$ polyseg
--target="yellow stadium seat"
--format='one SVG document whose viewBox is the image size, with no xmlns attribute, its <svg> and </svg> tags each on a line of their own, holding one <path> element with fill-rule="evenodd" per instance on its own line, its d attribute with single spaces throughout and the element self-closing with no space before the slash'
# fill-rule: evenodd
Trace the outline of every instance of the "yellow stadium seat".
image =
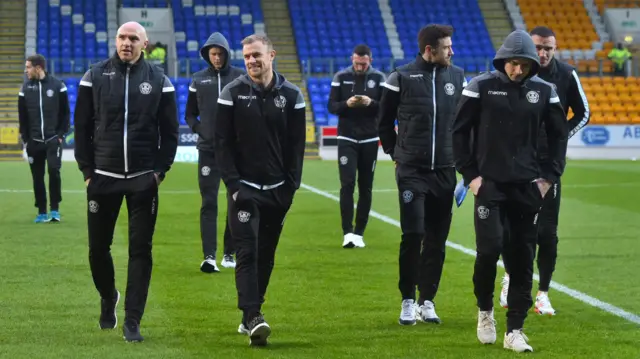
<svg viewBox="0 0 640 359">
<path fill-rule="evenodd" d="M 591 116 L 591 123 L 596 124 L 635 124 L 640 123 L 640 78 L 636 77 L 628 77 L 630 78 L 607 76 L 585 76 L 580 79 L 590 104 Z"/>
<path fill-rule="evenodd" d="M 519 0 L 518 3 L 522 13 L 523 18 L 529 30 L 536 26 L 542 25 L 550 27 L 556 31 L 558 43 L 559 47 L 565 49 L 591 49 L 591 42 L 599 40 L 583 2 L 579 0 L 545 1 L 533 0 Z"/>
</svg>

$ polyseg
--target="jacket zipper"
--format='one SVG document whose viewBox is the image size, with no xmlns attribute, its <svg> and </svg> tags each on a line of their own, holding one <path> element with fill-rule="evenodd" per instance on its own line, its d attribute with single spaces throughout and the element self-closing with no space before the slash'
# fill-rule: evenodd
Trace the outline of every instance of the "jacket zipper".
<svg viewBox="0 0 640 359">
<path fill-rule="evenodd" d="M 128 164 L 128 143 L 127 145 L 128 139 L 128 117 L 129 87 L 130 69 L 128 66 L 127 68 L 125 80 L 125 91 L 124 114 L 124 138 L 123 142 L 124 156 L 124 171 L 126 175 L 129 171 Z"/>
<path fill-rule="evenodd" d="M 42 92 L 42 88 L 41 81 L 38 82 L 39 92 L 39 108 L 40 112 L 41 128 L 41 132 L 43 142 L 45 140 L 44 131 L 44 122 L 43 109 Z"/>
<path fill-rule="evenodd" d="M 220 73 L 219 71 L 217 75 L 218 79 L 218 96 L 220 95 L 221 91 L 221 82 Z"/>
<path fill-rule="evenodd" d="M 435 162 L 436 140 L 436 117 L 437 113 L 436 108 L 436 70 L 435 66 L 433 70 L 432 81 L 432 92 L 433 108 L 432 131 L 432 160 L 431 169 L 433 170 L 435 166 Z"/>
</svg>

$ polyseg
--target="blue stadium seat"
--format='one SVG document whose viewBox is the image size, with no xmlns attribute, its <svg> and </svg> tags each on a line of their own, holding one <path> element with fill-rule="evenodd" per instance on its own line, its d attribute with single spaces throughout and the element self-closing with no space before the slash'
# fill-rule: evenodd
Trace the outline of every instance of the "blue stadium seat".
<svg viewBox="0 0 640 359">
<path fill-rule="evenodd" d="M 390 0 L 390 6 L 404 58 L 393 58 L 389 39 L 377 0 L 328 0 L 322 1 L 288 0 L 292 26 L 302 70 L 307 75 L 324 77 L 308 77 L 307 86 L 317 126 L 337 125 L 337 117 L 328 113 L 326 108 L 332 75 L 339 69 L 350 66 L 350 57 L 353 47 L 362 42 L 367 43 L 372 49 L 375 67 L 387 73 L 397 67 L 412 61 L 418 53 L 417 34 L 421 27 L 429 23 L 451 24 L 454 28 L 453 49 L 455 54 L 453 58 L 454 63 L 469 73 L 481 72 L 492 68 L 490 60 L 495 54 L 483 17 L 476 0 Z"/>
<path fill-rule="evenodd" d="M 193 6 L 184 6 L 181 0 L 171 0 L 171 7 L 173 11 L 174 25 L 177 37 L 176 50 L 180 60 L 179 69 L 180 76 L 187 76 L 206 67 L 206 63 L 200 56 L 199 49 L 213 32 L 220 32 L 226 37 L 232 50 L 231 59 L 233 65 L 243 66 L 242 58 L 236 55 L 236 51 L 241 50 L 241 42 L 243 38 L 256 32 L 255 25 L 264 23 L 260 0 L 193 0 Z"/>
<path fill-rule="evenodd" d="M 440 23 L 449 24 L 454 27 L 453 44 L 454 55 L 453 60 L 455 64 L 463 68 L 468 72 L 481 72 L 491 68 L 489 59 L 496 55 L 480 9 L 476 0 L 433 0 L 429 1 L 411 0 L 390 0 L 390 5 L 392 9 L 399 37 L 405 57 L 413 58 L 418 51 L 416 40 L 416 36 L 421 27 L 428 23 Z"/>
<path fill-rule="evenodd" d="M 107 34 L 106 7 L 106 0 L 61 0 L 59 6 L 50 4 L 49 1 L 39 1 L 37 7 L 38 28 L 37 29 L 36 50 L 48 59 L 48 71 L 52 71 L 57 74 L 73 74 L 80 75 L 86 71 L 89 63 L 108 56 L 108 46 L 106 42 L 98 45 L 97 38 L 101 35 L 106 38 Z"/>
</svg>

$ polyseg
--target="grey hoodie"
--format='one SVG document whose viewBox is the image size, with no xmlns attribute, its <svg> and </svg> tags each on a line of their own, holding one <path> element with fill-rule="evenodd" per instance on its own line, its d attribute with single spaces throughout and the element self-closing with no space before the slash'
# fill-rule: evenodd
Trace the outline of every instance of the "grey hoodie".
<svg viewBox="0 0 640 359">
<path fill-rule="evenodd" d="M 200 53 L 203 59 L 209 64 L 210 68 L 213 68 L 213 64 L 211 62 L 209 58 L 209 51 L 211 47 L 216 46 L 221 48 L 225 50 L 226 54 L 226 59 L 220 72 L 225 72 L 229 67 L 229 60 L 230 50 L 228 42 L 224 35 L 218 32 L 214 32 L 214 33 L 210 35 L 208 39 L 205 43 L 200 49 Z"/>
<path fill-rule="evenodd" d="M 520 30 L 515 30 L 507 36 L 502 46 L 500 47 L 495 56 L 493 62 L 494 67 L 502 74 L 506 76 L 505 69 L 505 62 L 510 59 L 517 58 L 524 58 L 533 60 L 533 65 L 530 72 L 523 82 L 539 73 L 540 68 L 540 64 L 535 45 L 531 37 L 527 32 Z"/>
<path fill-rule="evenodd" d="M 245 74 L 244 70 L 230 65 L 230 50 L 228 42 L 224 36 L 218 32 L 214 32 L 208 39 L 200 50 L 200 54 L 209 65 L 209 67 L 193 74 L 192 81 L 189 87 L 189 94 L 185 114 L 185 120 L 194 133 L 198 133 L 199 137 L 197 145 L 199 150 L 213 151 L 213 131 L 216 114 L 217 104 L 217 100 L 223 88 L 239 76 Z M 225 62 L 220 70 L 215 69 L 209 59 L 209 51 L 212 46 L 217 46 L 225 50 L 226 54 L 226 58 Z"/>
<path fill-rule="evenodd" d="M 484 73 L 472 79 L 464 90 L 457 108 L 455 121 L 452 127 L 453 149 L 456 167 L 467 185 L 479 175 L 485 180 L 501 183 L 530 184 L 533 179 L 542 178 L 555 182 L 563 173 L 565 164 L 564 160 L 567 146 L 567 133 L 566 116 L 553 86 L 536 75 L 540 68 L 539 61 L 532 38 L 524 31 L 516 30 L 506 38 L 504 44 L 498 51 L 494 60 L 495 71 Z M 534 64 L 526 79 L 519 83 L 512 82 L 504 71 L 505 60 L 514 58 L 525 58 L 533 60 Z M 547 134 L 548 157 L 544 159 L 538 157 L 540 147 L 539 137 L 543 131 Z M 474 145 L 470 146 L 473 136 Z"/>
</svg>

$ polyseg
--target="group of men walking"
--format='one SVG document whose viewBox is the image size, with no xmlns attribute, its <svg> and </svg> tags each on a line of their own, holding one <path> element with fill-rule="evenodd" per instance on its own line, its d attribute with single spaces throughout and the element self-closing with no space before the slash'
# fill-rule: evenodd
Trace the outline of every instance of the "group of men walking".
<svg viewBox="0 0 640 359">
<path fill-rule="evenodd" d="M 242 41 L 246 71 L 230 66 L 229 44 L 222 34 L 214 33 L 200 50 L 210 67 L 194 74 L 189 88 L 186 121 L 199 138 L 198 144 L 199 156 L 198 173 L 202 200 L 200 219 L 203 257 L 200 270 L 207 273 L 216 272 L 218 194 L 221 179 L 226 184 L 228 205 L 222 266 L 235 269 L 239 308 L 243 314 L 238 331 L 249 336 L 251 345 L 266 345 L 271 330 L 260 311 L 274 264 L 275 252 L 285 219 L 301 180 L 306 133 L 305 104 L 301 90 L 272 69 L 275 52 L 271 41 L 264 35 L 250 35 Z M 141 342 L 140 325 L 145 309 L 152 269 L 152 245 L 159 204 L 158 189 L 172 165 L 177 151 L 179 126 L 174 86 L 161 68 L 147 61 L 142 51 L 148 44 L 146 29 L 136 22 L 127 22 L 117 30 L 116 52 L 112 57 L 92 66 L 80 80 L 75 111 L 75 157 L 86 184 L 90 267 L 94 284 L 101 298 L 100 329 L 114 329 L 117 325 L 116 309 L 121 293 L 116 289 L 113 262 L 110 251 L 117 219 L 122 203 L 126 199 L 129 216 L 129 256 L 123 337 L 128 342 Z M 32 170 L 38 215 L 35 222 L 59 221 L 61 143 L 69 128 L 69 105 L 65 85 L 46 72 L 45 59 L 38 54 L 26 59 L 25 70 L 27 78 L 19 94 L 20 130 Z M 51 211 L 47 213 L 46 191 L 44 187 L 44 160 L 49 162 Z"/>
<path fill-rule="evenodd" d="M 564 172 L 567 140 L 588 123 L 590 117 L 589 106 L 575 69 L 555 58 L 556 40 L 552 30 L 545 27 L 534 28 L 530 34 L 516 30 L 508 36 L 493 60 L 495 70 L 481 74 L 467 83 L 462 69 L 451 64 L 453 54 L 452 27 L 429 24 L 418 33 L 419 53 L 411 63 L 397 68 L 387 77 L 371 67 L 372 54 L 365 45 L 357 45 L 352 56 L 353 66 L 337 72 L 332 81 L 328 110 L 338 116 L 338 153 L 341 188 L 340 205 L 345 248 L 365 247 L 363 237 L 371 204 L 374 172 L 379 140 L 383 150 L 394 161 L 400 208 L 401 236 L 399 256 L 399 288 L 402 298 L 400 325 L 414 325 L 417 321 L 440 323 L 434 301 L 441 278 L 445 257 L 445 246 L 451 225 L 457 170 L 462 176 L 462 188 L 470 190 L 474 198 L 474 222 L 477 252 L 473 280 L 478 310 L 477 336 L 481 343 L 496 343 L 496 325 L 493 310 L 493 295 L 498 260 L 501 254 L 507 269 L 500 298 L 501 305 L 508 308 L 504 347 L 517 352 L 533 351 L 522 328 L 532 301 L 533 263 L 538 245 L 538 266 L 541 278 L 534 309 L 539 314 L 555 315 L 548 292 L 557 257 L 557 232 L 561 189 L 560 178 Z M 353 224 L 353 199 L 356 176 L 359 194 L 354 231 Z M 570 107 L 575 115 L 567 121 L 566 113 Z"/>
<path fill-rule="evenodd" d="M 508 272 L 500 301 L 508 310 L 504 347 L 518 352 L 533 351 L 522 329 L 532 301 L 531 292 L 536 243 L 541 280 L 535 308 L 539 314 L 555 314 L 547 294 L 557 255 L 557 225 L 567 140 L 589 121 L 589 106 L 575 69 L 555 59 L 555 33 L 544 27 L 510 33 L 493 60 L 495 70 L 466 81 L 463 70 L 453 64 L 452 27 L 428 24 L 418 34 L 419 52 L 413 62 L 395 69 L 388 76 L 372 67 L 373 53 L 365 43 L 354 47 L 351 66 L 334 74 L 327 108 L 338 117 L 338 161 L 341 187 L 340 206 L 344 248 L 363 248 L 379 144 L 395 163 L 402 232 L 399 255 L 400 325 L 414 325 L 417 321 L 441 323 L 434 305 L 445 259 L 445 246 L 451 224 L 457 171 L 474 198 L 474 221 L 477 251 L 473 279 L 478 308 L 477 336 L 481 343 L 496 343 L 493 297 L 497 261 L 502 254 Z M 285 218 L 300 185 L 305 141 L 305 103 L 300 90 L 271 68 L 276 54 L 268 37 L 253 34 L 242 42 L 246 70 L 229 65 L 229 44 L 222 34 L 214 32 L 200 50 L 209 67 L 192 75 L 185 121 L 198 136 L 198 176 L 201 195 L 200 228 L 203 253 L 201 272 L 216 273 L 218 196 L 221 179 L 226 185 L 228 201 L 222 267 L 235 268 L 238 305 L 243 315 L 238 331 L 250 335 L 251 345 L 265 345 L 271 330 L 261 312 Z M 75 114 L 75 157 L 86 182 L 90 265 L 94 283 L 101 298 L 100 328 L 109 329 L 117 327 L 116 307 L 121 297 L 116 287 L 110 248 L 118 214 L 124 198 L 129 209 L 129 260 L 123 332 L 126 341 L 143 341 L 139 328 L 145 308 L 152 267 L 151 245 L 159 206 L 158 188 L 172 165 L 177 147 L 178 125 L 174 86 L 162 69 L 147 62 L 141 52 L 148 42 L 145 29 L 137 23 L 126 23 L 118 30 L 116 54 L 87 70 L 80 83 Z M 65 84 L 45 72 L 45 58 L 36 54 L 25 61 L 27 78 L 20 92 L 20 129 L 32 171 L 38 215 L 35 222 L 59 221 L 61 142 L 69 127 L 69 108 Z M 50 167 L 50 211 L 48 215 L 44 179 L 44 162 Z M 357 182 L 359 196 L 354 225 L 353 201 Z M 566 120 L 566 109 L 571 108 L 575 117 Z"/>
</svg>

